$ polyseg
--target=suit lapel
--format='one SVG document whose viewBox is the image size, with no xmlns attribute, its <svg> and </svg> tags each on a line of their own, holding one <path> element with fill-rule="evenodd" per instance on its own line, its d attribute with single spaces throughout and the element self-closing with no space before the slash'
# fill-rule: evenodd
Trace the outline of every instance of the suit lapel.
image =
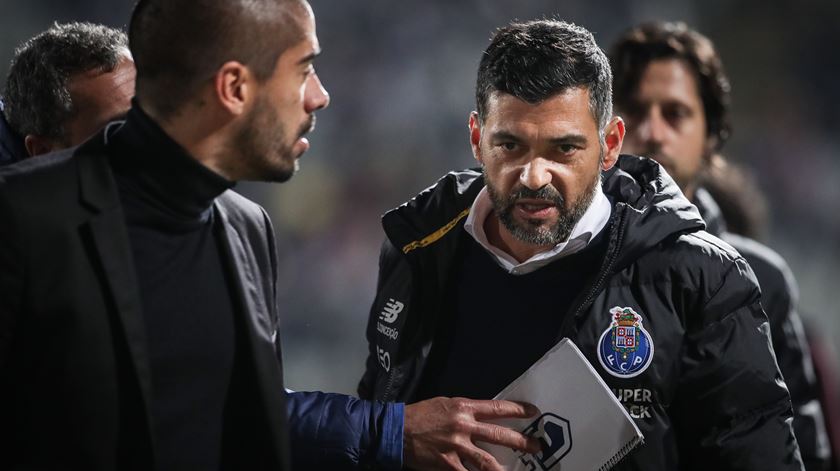
<svg viewBox="0 0 840 471">
<path fill-rule="evenodd" d="M 74 157 L 78 162 L 81 200 L 92 208 L 93 214 L 82 229 L 90 234 L 95 250 L 95 255 L 104 275 L 103 283 L 117 311 L 117 321 L 125 340 L 139 387 L 147 426 L 151 432 L 152 424 L 150 415 L 151 381 L 145 327 L 129 240 L 123 211 L 120 204 L 118 191 L 104 150 L 102 141 L 88 143 L 77 151 Z"/>
<path fill-rule="evenodd" d="M 282 443 L 286 440 L 286 415 L 282 377 L 282 370 L 279 364 L 279 353 L 275 352 L 274 345 L 276 330 L 272 322 L 271 307 L 266 304 L 266 294 L 257 276 L 257 263 L 250 243 L 237 230 L 231 219 L 237 217 L 226 211 L 223 204 L 215 203 L 216 213 L 222 226 L 219 232 L 221 245 L 228 262 L 226 266 L 232 270 L 231 276 L 234 286 L 235 299 L 239 302 L 235 314 L 245 319 L 244 337 L 249 347 L 250 357 L 256 372 L 256 381 L 262 397 L 265 413 L 272 436 L 273 450 L 278 463 L 283 463 L 288 458 L 284 456 Z"/>
</svg>

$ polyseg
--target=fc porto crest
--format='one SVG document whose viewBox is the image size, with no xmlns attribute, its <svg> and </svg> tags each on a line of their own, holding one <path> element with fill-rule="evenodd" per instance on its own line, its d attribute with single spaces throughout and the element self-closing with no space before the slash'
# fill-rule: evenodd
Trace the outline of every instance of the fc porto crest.
<svg viewBox="0 0 840 471">
<path fill-rule="evenodd" d="M 654 350 L 652 338 L 642 325 L 642 317 L 629 307 L 613 307 L 610 311 L 612 321 L 609 327 L 603 332 L 598 343 L 598 359 L 605 370 L 614 376 L 621 378 L 629 378 L 637 376 L 646 370 L 652 361 Z"/>
</svg>

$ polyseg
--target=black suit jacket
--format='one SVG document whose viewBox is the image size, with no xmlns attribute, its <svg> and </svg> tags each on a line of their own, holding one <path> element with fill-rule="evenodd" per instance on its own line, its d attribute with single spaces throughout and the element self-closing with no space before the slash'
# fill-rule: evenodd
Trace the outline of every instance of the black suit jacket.
<svg viewBox="0 0 840 471">
<path fill-rule="evenodd" d="M 150 377 L 143 318 L 124 216 L 109 161 L 106 130 L 77 149 L 25 161 L 0 170 L 0 469 L 73 469 L 96 470 L 153 469 L 155 445 L 149 412 Z M 252 400 L 266 426 L 260 431 L 271 452 L 264 462 L 273 469 L 288 469 L 287 430 L 279 346 L 277 341 L 276 252 L 270 220 L 259 206 L 228 190 L 213 205 L 222 226 L 222 244 L 227 254 L 226 265 L 234 271 L 236 311 L 247 345 L 246 362 L 255 379 L 256 396 Z"/>
</svg>

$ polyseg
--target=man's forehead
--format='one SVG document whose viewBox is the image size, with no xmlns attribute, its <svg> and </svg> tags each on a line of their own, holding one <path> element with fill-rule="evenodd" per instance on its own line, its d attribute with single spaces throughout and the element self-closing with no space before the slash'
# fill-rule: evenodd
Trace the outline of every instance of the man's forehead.
<svg viewBox="0 0 840 471">
<path fill-rule="evenodd" d="M 320 46 L 317 37 L 313 35 L 297 42 L 281 54 L 280 61 L 288 65 L 296 66 L 301 65 L 307 65 L 315 59 L 321 52 Z"/>
<path fill-rule="evenodd" d="M 488 98 L 485 125 L 489 125 L 492 133 L 494 130 L 512 132 L 520 128 L 549 125 L 566 127 L 587 128 L 591 126 L 597 133 L 597 123 L 590 107 L 589 90 L 585 87 L 574 87 L 562 91 L 536 103 L 532 103 L 505 92 L 493 91 Z"/>
<path fill-rule="evenodd" d="M 134 63 L 129 54 L 122 57 L 115 68 L 110 71 L 104 71 L 100 69 L 93 69 L 71 76 L 67 84 L 68 90 L 73 96 L 76 102 L 79 97 L 90 98 L 97 98 L 107 96 L 113 93 L 117 89 L 130 88 L 133 92 L 136 75 L 136 71 Z"/>
<path fill-rule="evenodd" d="M 314 17 L 307 3 L 306 9 L 293 15 L 293 21 L 297 22 L 300 29 L 300 34 L 296 41 L 283 53 L 288 56 L 289 60 L 296 62 L 304 60 L 309 56 L 320 54 L 320 44 L 316 32 Z"/>
<path fill-rule="evenodd" d="M 561 105 L 567 107 L 576 107 L 582 103 L 588 106 L 589 100 L 589 89 L 583 86 L 566 88 L 538 101 L 529 101 L 504 91 L 494 90 L 488 95 L 487 104 L 488 111 L 492 111 L 494 107 L 496 111 L 502 111 L 508 109 L 535 109 L 543 106 L 547 104 L 554 105 Z"/>
<path fill-rule="evenodd" d="M 684 100 L 700 100 L 699 84 L 691 65 L 681 58 L 667 58 L 652 61 L 645 67 L 637 85 L 635 94 L 637 99 L 648 97 L 678 97 Z"/>
</svg>

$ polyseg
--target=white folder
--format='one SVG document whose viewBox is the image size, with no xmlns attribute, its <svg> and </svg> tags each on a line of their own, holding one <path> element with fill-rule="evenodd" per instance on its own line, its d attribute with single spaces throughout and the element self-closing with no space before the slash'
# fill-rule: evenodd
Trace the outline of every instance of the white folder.
<svg viewBox="0 0 840 471">
<path fill-rule="evenodd" d="M 564 338 L 524 373 L 494 398 L 531 403 L 539 409 L 539 414 L 529 419 L 505 419 L 494 422 L 538 438 L 544 449 L 536 454 L 517 452 L 511 449 L 480 442 L 476 444 L 488 451 L 509 471 L 550 471 L 606 470 L 611 468 L 644 440 L 643 435 L 609 388 L 571 340 Z"/>
</svg>

